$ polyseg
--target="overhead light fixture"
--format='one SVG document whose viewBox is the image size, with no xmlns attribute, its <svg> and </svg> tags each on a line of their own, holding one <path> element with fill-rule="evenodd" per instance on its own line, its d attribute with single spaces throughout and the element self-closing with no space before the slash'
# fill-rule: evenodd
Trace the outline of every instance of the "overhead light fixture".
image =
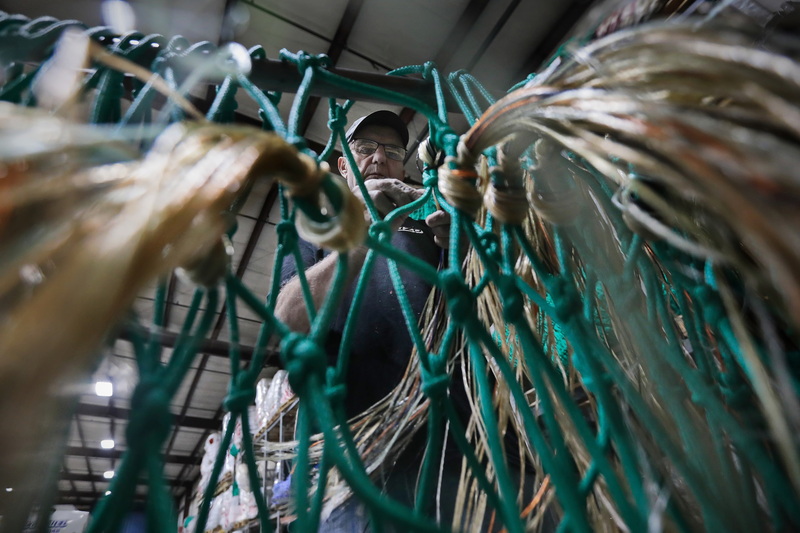
<svg viewBox="0 0 800 533">
<path fill-rule="evenodd" d="M 112 439 L 103 439 L 105 440 L 101 440 L 100 444 L 101 448 L 106 449 L 113 449 L 115 446 L 115 441 Z"/>
<path fill-rule="evenodd" d="M 114 471 L 112 470 L 108 470 L 103 473 L 103 477 L 106 479 L 112 479 L 114 476 Z"/>
<path fill-rule="evenodd" d="M 95 384 L 95 391 L 97 396 L 104 397 L 111 397 L 113 394 L 113 384 L 109 381 L 97 381 Z"/>
<path fill-rule="evenodd" d="M 106 491 L 105 494 L 106 496 L 111 494 L 111 493 L 110 489 L 109 491 Z"/>
<path fill-rule="evenodd" d="M 4 490 L 6 490 L 6 492 L 12 492 L 13 490 L 13 488 L 12 487 L 8 487 Z"/>
</svg>

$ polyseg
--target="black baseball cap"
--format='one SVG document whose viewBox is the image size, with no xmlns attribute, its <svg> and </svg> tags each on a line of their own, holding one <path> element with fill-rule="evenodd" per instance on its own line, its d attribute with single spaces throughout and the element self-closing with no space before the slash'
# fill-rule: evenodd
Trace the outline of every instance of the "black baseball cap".
<svg viewBox="0 0 800 533">
<path fill-rule="evenodd" d="M 397 131 L 401 138 L 404 149 L 407 145 L 409 140 L 409 133 L 406 125 L 398 115 L 391 111 L 385 110 L 379 110 L 368 115 L 358 118 L 350 127 L 347 131 L 345 137 L 349 143 L 361 127 L 372 125 L 378 125 L 387 126 Z"/>
</svg>

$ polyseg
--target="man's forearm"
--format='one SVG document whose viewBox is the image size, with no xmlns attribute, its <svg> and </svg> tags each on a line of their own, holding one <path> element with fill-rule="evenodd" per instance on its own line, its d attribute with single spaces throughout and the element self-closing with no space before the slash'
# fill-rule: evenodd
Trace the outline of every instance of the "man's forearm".
<svg viewBox="0 0 800 533">
<path fill-rule="evenodd" d="M 304 299 L 299 275 L 296 275 L 280 289 L 275 309 L 275 316 L 289 326 L 292 330 L 304 333 L 310 332 L 310 325 L 308 312 Z M 319 310 L 326 296 L 329 292 L 335 276 L 338 260 L 338 254 L 331 254 L 304 271 L 306 276 L 315 310 Z M 365 259 L 367 251 L 367 247 L 361 246 L 348 252 L 348 269 L 346 279 L 347 287 L 351 284 L 360 271 Z"/>
</svg>

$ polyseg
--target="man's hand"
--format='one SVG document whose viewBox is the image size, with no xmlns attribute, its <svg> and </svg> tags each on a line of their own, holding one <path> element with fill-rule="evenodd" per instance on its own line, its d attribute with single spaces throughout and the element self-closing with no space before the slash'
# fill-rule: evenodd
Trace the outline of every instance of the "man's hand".
<svg viewBox="0 0 800 533">
<path fill-rule="evenodd" d="M 379 178 L 365 181 L 366 188 L 371 199 L 381 217 L 384 217 L 390 212 L 398 207 L 400 207 L 420 198 L 425 193 L 424 189 L 417 189 L 408 185 L 397 179 L 389 178 Z M 400 227 L 405 217 L 393 221 L 392 230 L 395 231 Z M 360 188 L 356 186 L 352 190 L 355 196 L 363 202 L 363 198 Z"/>
<path fill-rule="evenodd" d="M 365 183 L 368 193 L 381 217 L 385 217 L 390 212 L 398 207 L 405 205 L 419 198 L 424 194 L 425 190 L 412 187 L 399 180 L 391 178 L 368 179 Z M 450 244 L 449 240 L 451 217 L 447 212 L 439 210 L 426 217 L 425 222 L 431 229 L 434 236 L 434 243 L 447 250 Z M 404 221 L 405 217 L 393 221 L 392 230 L 397 231 Z M 363 198 L 360 188 L 356 186 L 352 190 L 355 196 L 363 202 Z M 369 214 L 364 214 L 369 220 Z"/>
<path fill-rule="evenodd" d="M 427 216 L 425 222 L 431 229 L 434 235 L 434 242 L 442 248 L 449 249 L 450 243 L 449 238 L 451 223 L 451 217 L 446 211 L 437 210 L 437 211 Z"/>
</svg>

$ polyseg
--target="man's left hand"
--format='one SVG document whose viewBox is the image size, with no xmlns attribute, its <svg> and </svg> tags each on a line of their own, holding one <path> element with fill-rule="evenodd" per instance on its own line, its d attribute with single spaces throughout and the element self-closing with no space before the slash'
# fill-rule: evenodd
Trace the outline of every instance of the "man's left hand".
<svg viewBox="0 0 800 533">
<path fill-rule="evenodd" d="M 449 249 L 450 243 L 449 237 L 451 224 L 451 216 L 446 212 L 438 209 L 437 211 L 427 216 L 425 222 L 431 229 L 433 233 L 435 243 L 442 248 Z"/>
</svg>

